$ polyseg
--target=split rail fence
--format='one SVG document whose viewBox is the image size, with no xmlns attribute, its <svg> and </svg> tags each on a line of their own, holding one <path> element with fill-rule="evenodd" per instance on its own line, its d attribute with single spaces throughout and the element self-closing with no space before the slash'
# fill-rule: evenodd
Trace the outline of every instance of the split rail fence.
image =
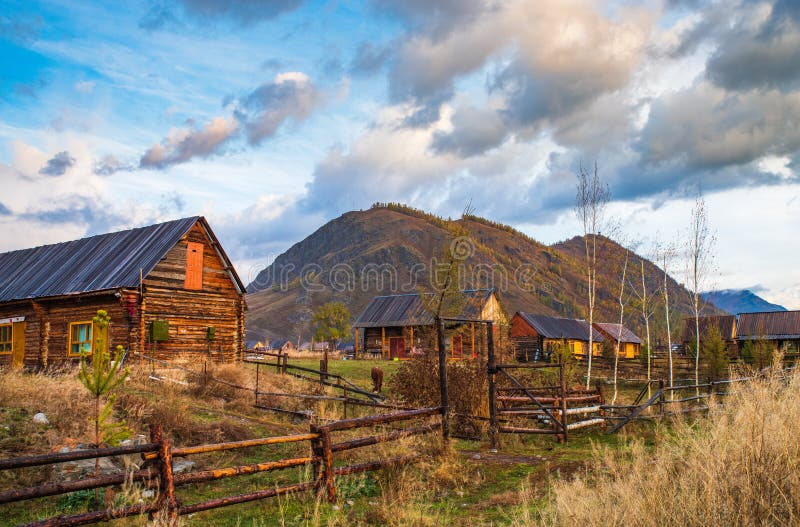
<svg viewBox="0 0 800 527">
<path fill-rule="evenodd" d="M 277 496 L 316 490 L 331 502 L 336 500 L 336 478 L 411 463 L 419 459 L 420 453 L 377 459 L 356 464 L 336 465 L 338 453 L 434 432 L 443 428 L 440 419 L 430 423 L 430 417 L 441 415 L 441 408 L 435 407 L 337 421 L 320 425 L 311 425 L 309 433 L 185 447 L 173 447 L 170 440 L 164 437 L 159 426 L 151 427 L 150 442 L 141 445 L 81 450 L 68 452 L 0 459 L 0 470 L 42 467 L 72 461 L 140 454 L 144 461 L 141 468 L 132 472 L 104 475 L 73 481 L 54 482 L 0 492 L 0 504 L 18 502 L 31 499 L 67 494 L 72 492 L 120 486 L 133 481 L 158 492 L 155 498 L 148 502 L 71 515 L 54 516 L 23 525 L 27 527 L 65 527 L 91 524 L 125 517 L 163 513 L 172 525 L 180 516 Z M 185 505 L 177 494 L 178 487 L 209 482 L 221 479 L 308 466 L 312 473 L 311 479 Z M 173 458 L 271 445 L 281 445 L 308 441 L 311 449 L 307 455 L 273 461 L 178 474 L 173 474 Z M 353 439 L 334 440 L 339 432 L 366 429 L 413 420 L 424 422 L 402 428 L 392 428 Z"/>
</svg>

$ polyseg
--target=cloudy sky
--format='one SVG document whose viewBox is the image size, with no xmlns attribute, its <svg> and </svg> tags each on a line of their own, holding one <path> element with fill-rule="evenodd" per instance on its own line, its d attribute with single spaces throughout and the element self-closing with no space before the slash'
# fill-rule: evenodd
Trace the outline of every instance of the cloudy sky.
<svg viewBox="0 0 800 527">
<path fill-rule="evenodd" d="M 549 244 L 578 233 L 573 211 L 576 173 L 580 163 L 596 163 L 614 195 L 610 209 L 629 239 L 676 240 L 685 227 L 699 188 L 707 199 L 710 223 L 717 235 L 717 288 L 752 288 L 769 300 L 800 309 L 800 219 L 800 3 L 793 0 L 750 1 L 657 0 L 640 2 L 575 0 L 250 0 L 195 0 L 104 3 L 61 1 L 0 1 L 0 251 L 21 248 L 196 214 L 207 215 L 246 282 L 275 256 L 331 218 L 378 201 L 400 201 L 443 215 L 457 215 L 470 200 L 477 214 L 508 223 Z"/>
</svg>

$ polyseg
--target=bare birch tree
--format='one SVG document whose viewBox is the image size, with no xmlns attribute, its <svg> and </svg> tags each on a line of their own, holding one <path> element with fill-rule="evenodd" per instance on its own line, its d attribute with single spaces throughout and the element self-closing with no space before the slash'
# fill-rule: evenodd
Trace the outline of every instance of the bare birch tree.
<svg viewBox="0 0 800 527">
<path fill-rule="evenodd" d="M 655 313 L 656 307 L 656 303 L 652 301 L 653 297 L 657 296 L 659 292 L 657 287 L 654 291 L 648 291 L 645 272 L 645 261 L 642 257 L 640 260 L 640 281 L 641 289 L 635 282 L 639 280 L 632 280 L 630 288 L 635 299 L 636 304 L 639 309 L 645 329 L 645 344 L 647 352 L 647 369 L 648 397 L 650 393 L 650 386 L 652 379 L 652 351 L 650 322 Z M 659 255 L 656 247 L 653 259 L 657 261 Z"/>
<path fill-rule="evenodd" d="M 579 169 L 576 196 L 575 213 L 582 226 L 584 239 L 587 293 L 588 321 L 591 328 L 594 321 L 594 312 L 596 300 L 598 236 L 602 224 L 604 211 L 610 198 L 610 192 L 607 185 L 602 182 L 599 177 L 596 162 L 595 164 L 593 174 L 589 174 L 581 164 Z M 592 358 L 593 348 L 593 334 L 589 331 L 589 342 L 586 381 L 586 388 L 589 389 L 591 381 Z"/>
<path fill-rule="evenodd" d="M 669 286 L 668 282 L 669 278 L 668 270 L 669 264 L 675 256 L 675 248 L 671 243 L 664 246 L 656 248 L 662 266 L 663 276 L 663 285 L 662 290 L 665 313 L 669 376 L 669 386 L 674 387 L 673 360 L 673 350 L 671 330 L 670 311 Z M 674 392 L 670 392 L 671 398 Z"/>
<path fill-rule="evenodd" d="M 618 386 L 617 382 L 618 376 L 618 367 L 621 348 L 621 343 L 623 328 L 624 307 L 625 305 L 624 298 L 626 279 L 626 275 L 628 266 L 630 251 L 623 246 L 624 253 L 623 262 L 620 279 L 620 286 L 618 298 L 619 314 L 619 324 L 617 330 L 617 336 L 615 350 L 613 380 L 614 391 L 611 405 L 615 404 L 618 394 Z"/>
<path fill-rule="evenodd" d="M 686 241 L 686 269 L 687 281 L 691 292 L 695 326 L 695 384 L 699 384 L 700 329 L 699 318 L 705 303 L 702 300 L 701 294 L 709 285 L 714 266 L 714 258 L 713 251 L 716 240 L 708 225 L 708 216 L 705 201 L 701 193 L 697 198 L 691 214 L 691 218 Z"/>
</svg>

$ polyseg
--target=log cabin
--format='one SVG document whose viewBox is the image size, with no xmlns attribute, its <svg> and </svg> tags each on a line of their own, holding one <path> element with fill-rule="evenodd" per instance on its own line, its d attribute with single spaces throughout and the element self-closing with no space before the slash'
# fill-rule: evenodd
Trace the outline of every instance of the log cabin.
<svg viewBox="0 0 800 527">
<path fill-rule="evenodd" d="M 615 349 L 619 338 L 619 348 L 617 351 L 619 357 L 631 359 L 640 357 L 642 349 L 642 340 L 628 328 L 623 325 L 616 323 L 611 323 L 597 322 L 592 325 L 604 338 L 606 343 L 610 344 Z"/>
<path fill-rule="evenodd" d="M 549 360 L 551 354 L 563 346 L 567 346 L 575 355 L 580 356 L 587 354 L 590 331 L 592 336 L 593 357 L 601 354 L 604 338 L 600 332 L 591 328 L 585 320 L 531 314 L 526 312 L 518 311 L 512 318 L 511 323 L 510 336 L 514 346 L 517 360 L 525 362 L 532 361 Z"/>
<path fill-rule="evenodd" d="M 725 343 L 729 356 L 734 357 L 738 354 L 737 337 L 737 317 L 733 315 L 715 315 L 713 316 L 703 316 L 699 317 L 700 340 L 702 341 L 709 337 L 712 332 L 718 333 Z M 696 344 L 696 325 L 694 317 L 687 317 L 684 322 L 684 329 L 682 337 L 682 342 L 686 350 L 691 350 Z"/>
<path fill-rule="evenodd" d="M 386 359 L 405 359 L 417 354 L 438 350 L 434 320 L 434 316 L 426 304 L 434 297 L 430 294 L 403 294 L 376 296 L 367 306 L 353 325 L 355 336 L 355 353 Z M 445 346 L 449 356 L 455 359 L 485 356 L 487 349 L 486 321 L 492 321 L 495 336 L 500 335 L 500 327 L 507 324 L 507 319 L 494 289 L 464 290 L 453 306 L 457 312 L 448 313 L 449 318 L 459 320 L 447 320 Z"/>
<path fill-rule="evenodd" d="M 774 312 L 742 313 L 738 317 L 736 337 L 741 347 L 747 341 L 758 341 L 768 343 L 773 349 L 782 351 L 786 356 L 797 357 L 800 347 L 800 311 L 778 311 Z"/>
<path fill-rule="evenodd" d="M 231 361 L 240 357 L 244 347 L 245 288 L 205 218 L 191 217 L 149 226 L 0 254 L 0 366 L 33 369 L 40 369 L 79 361 L 81 355 L 93 353 L 95 333 L 92 320 L 99 308 L 107 311 L 111 318 L 106 341 L 111 349 L 119 345 L 131 352 L 167 360 L 178 354 L 210 355 L 214 360 Z"/>
</svg>

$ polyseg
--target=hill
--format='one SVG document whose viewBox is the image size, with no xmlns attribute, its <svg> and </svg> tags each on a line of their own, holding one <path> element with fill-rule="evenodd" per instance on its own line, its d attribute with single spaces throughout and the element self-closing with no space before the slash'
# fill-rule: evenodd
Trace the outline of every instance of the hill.
<svg viewBox="0 0 800 527">
<path fill-rule="evenodd" d="M 707 301 L 712 303 L 719 308 L 732 314 L 762 312 L 783 311 L 787 310 L 785 307 L 771 303 L 747 289 L 740 290 L 728 289 L 704 293 L 703 296 Z"/>
<path fill-rule="evenodd" d="M 308 341 L 310 320 L 314 309 L 323 303 L 334 300 L 345 302 L 355 318 L 375 294 L 404 293 L 430 289 L 431 279 L 447 247 L 454 242 L 461 256 L 460 281 L 463 288 L 496 287 L 507 314 L 522 310 L 541 314 L 584 317 L 586 289 L 583 264 L 583 239 L 579 237 L 550 246 L 540 243 L 508 226 L 470 215 L 455 221 L 466 235 L 453 241 L 445 219 L 401 205 L 381 204 L 364 211 L 349 212 L 329 222 L 282 254 L 249 285 L 247 327 L 248 339 L 285 338 Z M 614 321 L 618 316 L 616 299 L 619 285 L 619 264 L 625 249 L 612 241 L 602 237 L 599 271 L 597 320 Z M 670 278 L 670 295 L 676 320 L 690 312 L 689 296 L 685 289 Z M 654 264 L 644 259 L 646 283 L 650 292 L 657 290 L 663 282 L 663 275 Z M 627 307 L 626 323 L 638 331 L 641 327 L 641 317 L 635 309 Z M 642 258 L 631 252 L 630 269 L 639 271 Z M 652 319 L 654 334 L 663 324 L 663 312 Z"/>
</svg>

